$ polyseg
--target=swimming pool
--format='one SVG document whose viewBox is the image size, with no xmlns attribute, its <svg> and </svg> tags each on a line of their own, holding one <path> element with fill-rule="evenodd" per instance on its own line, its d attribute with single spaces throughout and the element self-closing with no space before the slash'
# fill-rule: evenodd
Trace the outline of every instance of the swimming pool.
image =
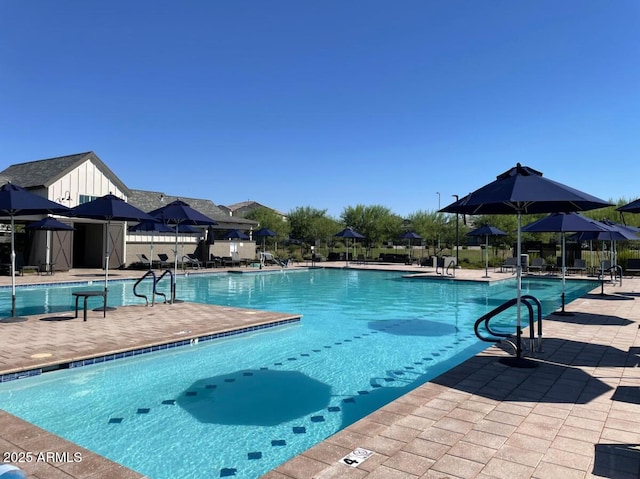
<svg viewBox="0 0 640 479">
<path fill-rule="evenodd" d="M 478 317 L 514 295 L 514 281 L 488 283 L 403 279 L 400 273 L 329 269 L 248 274 L 194 275 L 178 278 L 179 297 L 185 300 L 299 313 L 304 314 L 300 324 L 73 370 L 65 370 L 0 385 L 0 407 L 39 426 L 155 479 L 214 477 L 255 478 L 371 412 L 487 347 L 473 335 L 473 323 Z M 541 299 L 545 314 L 559 306 L 559 280 L 523 279 L 523 290 Z M 31 288 L 32 301 L 54 310 L 62 307 L 57 292 L 46 288 Z M 140 302 L 130 297 L 131 282 L 110 284 L 110 304 Z M 568 301 L 595 287 L 593 282 L 568 282 Z M 60 293 L 62 303 L 69 303 L 69 290 Z M 18 297 L 27 298 L 26 289 Z"/>
</svg>

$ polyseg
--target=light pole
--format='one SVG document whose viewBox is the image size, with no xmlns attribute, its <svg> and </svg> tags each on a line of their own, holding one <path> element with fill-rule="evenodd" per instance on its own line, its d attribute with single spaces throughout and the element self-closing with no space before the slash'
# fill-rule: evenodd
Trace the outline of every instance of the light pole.
<svg viewBox="0 0 640 479">
<path fill-rule="evenodd" d="M 457 212 L 456 215 L 456 267 L 459 267 L 459 216 Z M 451 196 L 453 196 L 457 202 L 459 199 L 458 195 L 455 194 Z"/>
<path fill-rule="evenodd" d="M 440 225 L 438 225 L 438 253 L 440 250 Z M 440 192 L 436 192 L 436 193 L 438 196 L 438 212 L 439 212 L 441 207 L 440 204 L 441 194 Z"/>
</svg>

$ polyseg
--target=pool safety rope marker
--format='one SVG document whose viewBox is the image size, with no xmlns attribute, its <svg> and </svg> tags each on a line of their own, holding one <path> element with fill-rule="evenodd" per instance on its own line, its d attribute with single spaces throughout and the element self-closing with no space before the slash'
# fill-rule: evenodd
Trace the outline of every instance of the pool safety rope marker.
<svg viewBox="0 0 640 479">
<path fill-rule="evenodd" d="M 339 460 L 339 462 L 348 466 L 353 467 L 357 467 L 365 461 L 374 454 L 374 452 L 363 448 L 357 448 L 346 456 Z"/>
</svg>

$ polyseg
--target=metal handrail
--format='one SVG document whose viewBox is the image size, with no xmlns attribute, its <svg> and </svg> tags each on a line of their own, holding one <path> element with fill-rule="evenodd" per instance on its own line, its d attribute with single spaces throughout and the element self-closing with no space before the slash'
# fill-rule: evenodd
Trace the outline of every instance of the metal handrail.
<svg viewBox="0 0 640 479">
<path fill-rule="evenodd" d="M 447 267 L 445 272 L 447 275 L 455 277 L 456 261 L 453 260 L 452 259 Z M 453 264 L 453 273 L 449 273 L 449 269 L 450 269 Z"/>
<path fill-rule="evenodd" d="M 516 351 L 517 357 L 520 357 L 522 352 L 521 343 L 521 336 L 522 332 L 520 326 L 517 330 L 516 344 L 506 339 L 513 337 L 512 334 L 498 333 L 490 328 L 489 321 L 500 313 L 517 304 L 518 298 L 513 298 L 480 317 L 474 324 L 474 331 L 477 337 L 483 341 L 499 343 L 498 342 L 505 341 L 512 345 Z M 532 303 L 537 306 L 537 320 L 538 326 L 537 331 L 538 335 L 537 348 L 538 352 L 542 351 L 542 310 L 540 301 L 532 295 L 523 295 L 520 299 L 522 304 L 526 306 L 529 312 L 529 327 L 530 349 L 532 353 L 535 349 L 534 314 Z M 483 336 L 478 329 L 483 322 L 486 330 L 492 337 Z"/>
<path fill-rule="evenodd" d="M 175 289 L 174 276 L 171 270 L 167 269 L 159 276 L 155 282 L 154 287 L 154 294 L 156 294 L 164 297 L 165 304 L 166 302 L 166 294 L 158 292 L 156 288 L 159 281 L 165 277 L 169 273 L 171 287 L 170 291 L 171 295 L 171 305 L 175 300 Z"/>
<path fill-rule="evenodd" d="M 134 296 L 144 298 L 146 303 L 145 306 L 149 305 L 148 297 L 145 295 L 137 292 L 137 287 L 143 280 L 149 276 L 153 276 L 153 292 L 155 292 L 156 280 L 155 274 L 152 270 L 148 270 L 141 278 L 139 278 L 133 286 L 133 292 Z M 152 307 L 154 304 L 154 296 L 152 293 Z"/>
</svg>

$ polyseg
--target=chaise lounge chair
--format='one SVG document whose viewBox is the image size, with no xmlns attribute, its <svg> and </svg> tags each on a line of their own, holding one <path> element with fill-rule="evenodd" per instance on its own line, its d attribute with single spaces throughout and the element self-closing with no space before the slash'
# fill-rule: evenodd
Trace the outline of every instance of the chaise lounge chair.
<svg viewBox="0 0 640 479">
<path fill-rule="evenodd" d="M 567 267 L 567 273 L 580 273 L 581 275 L 586 272 L 586 263 L 584 259 L 575 258 L 573 265 L 569 267 Z"/>
<path fill-rule="evenodd" d="M 186 254 L 188 255 L 183 255 L 181 260 L 182 268 L 184 269 L 188 266 L 189 266 L 195 269 L 200 269 L 200 262 L 197 257 L 193 254 Z"/>
<path fill-rule="evenodd" d="M 537 271 L 537 272 L 541 274 L 546 268 L 546 264 L 545 259 L 537 257 L 539 258 L 534 258 L 529 266 L 529 269 L 532 273 Z"/>
<path fill-rule="evenodd" d="M 160 262 L 159 266 L 161 269 L 170 267 L 172 263 L 169 260 L 169 258 L 167 254 L 163 253 L 158 253 L 158 258 Z"/>
<path fill-rule="evenodd" d="M 517 258 L 515 257 L 510 257 L 506 258 L 504 263 L 500 265 L 500 272 L 504 272 L 509 271 L 512 273 L 516 273 L 517 262 Z"/>
</svg>

